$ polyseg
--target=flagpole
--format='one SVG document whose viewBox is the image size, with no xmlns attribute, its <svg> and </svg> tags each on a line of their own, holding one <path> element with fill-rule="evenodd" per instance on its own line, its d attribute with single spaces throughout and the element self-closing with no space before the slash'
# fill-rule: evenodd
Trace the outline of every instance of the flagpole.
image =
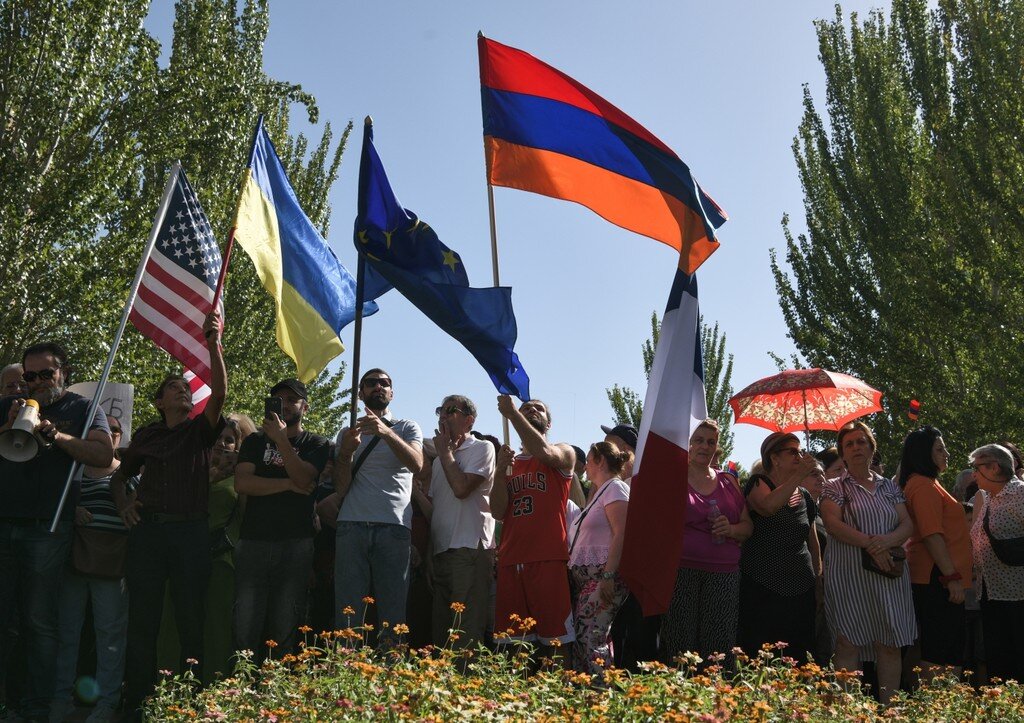
<svg viewBox="0 0 1024 723">
<path fill-rule="evenodd" d="M 350 407 L 350 427 L 355 428 L 358 416 L 358 409 L 357 404 L 358 400 L 363 310 L 365 291 L 365 259 L 362 253 L 357 249 L 356 293 L 355 306 L 355 316 L 353 349 L 351 398 Z M 372 130 L 372 117 L 367 115 L 364 120 L 364 138 L 368 128 Z"/>
<path fill-rule="evenodd" d="M 181 169 L 181 161 L 175 161 L 170 175 L 165 185 L 149 237 L 135 275 L 115 338 L 112 344 L 88 411 L 80 439 L 87 439 L 92 421 L 100 402 L 121 340 L 125 331 L 131 310 L 134 304 L 145 269 L 152 252 L 160 228 L 164 222 L 172 193 Z M 79 464 L 77 460 L 73 460 L 50 528 L 50 534 L 55 533 L 68 497 L 71 485 Z"/>
<path fill-rule="evenodd" d="M 359 253 L 357 263 L 355 324 L 354 329 L 353 358 L 351 371 L 352 377 L 350 416 L 351 421 L 350 426 L 355 428 L 358 415 L 357 403 L 358 399 L 361 346 L 361 338 L 364 296 L 365 258 Z"/>
</svg>

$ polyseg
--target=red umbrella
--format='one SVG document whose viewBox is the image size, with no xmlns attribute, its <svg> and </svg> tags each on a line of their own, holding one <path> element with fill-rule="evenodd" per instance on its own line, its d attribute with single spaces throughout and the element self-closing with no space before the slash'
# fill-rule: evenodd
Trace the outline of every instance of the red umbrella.
<svg viewBox="0 0 1024 723">
<path fill-rule="evenodd" d="M 791 432 L 801 430 L 837 430 L 850 421 L 882 409 L 880 402 L 883 394 L 851 376 L 816 368 L 788 370 L 755 382 L 728 400 L 738 423 L 752 424 L 774 431 Z"/>
</svg>

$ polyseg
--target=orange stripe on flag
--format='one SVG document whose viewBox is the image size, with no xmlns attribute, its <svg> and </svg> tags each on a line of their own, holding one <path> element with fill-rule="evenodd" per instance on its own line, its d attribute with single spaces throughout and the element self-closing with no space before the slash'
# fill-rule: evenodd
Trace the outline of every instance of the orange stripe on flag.
<svg viewBox="0 0 1024 723">
<path fill-rule="evenodd" d="M 661 242 L 681 252 L 680 267 L 692 274 L 716 249 L 720 243 L 707 239 L 703 220 L 685 204 L 653 187 L 568 156 L 554 152 L 522 146 L 488 136 L 485 142 L 489 181 L 494 185 L 515 188 L 581 204 L 616 225 Z"/>
</svg>

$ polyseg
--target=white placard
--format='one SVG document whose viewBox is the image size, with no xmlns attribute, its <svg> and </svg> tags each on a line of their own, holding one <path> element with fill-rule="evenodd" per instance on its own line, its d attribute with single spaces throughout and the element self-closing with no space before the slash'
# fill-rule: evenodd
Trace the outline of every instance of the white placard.
<svg viewBox="0 0 1024 723">
<path fill-rule="evenodd" d="M 101 406 L 106 413 L 119 421 L 122 428 L 122 437 L 120 441 L 120 446 L 127 446 L 131 438 L 134 390 L 134 386 L 130 384 L 112 383 L 108 382 L 105 386 L 103 397 L 100 401 Z M 71 385 L 68 389 L 90 400 L 92 399 L 98 386 L 98 382 L 82 382 Z"/>
</svg>

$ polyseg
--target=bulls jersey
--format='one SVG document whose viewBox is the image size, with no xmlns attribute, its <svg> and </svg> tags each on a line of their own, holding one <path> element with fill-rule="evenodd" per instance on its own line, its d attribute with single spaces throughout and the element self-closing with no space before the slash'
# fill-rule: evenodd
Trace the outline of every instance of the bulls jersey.
<svg viewBox="0 0 1024 723">
<path fill-rule="evenodd" d="M 565 513 L 572 475 L 550 467 L 530 455 L 521 454 L 516 457 L 506 483 L 508 490 L 508 506 L 503 519 L 501 539 L 497 554 L 499 566 L 542 561 L 568 560 Z"/>
</svg>

